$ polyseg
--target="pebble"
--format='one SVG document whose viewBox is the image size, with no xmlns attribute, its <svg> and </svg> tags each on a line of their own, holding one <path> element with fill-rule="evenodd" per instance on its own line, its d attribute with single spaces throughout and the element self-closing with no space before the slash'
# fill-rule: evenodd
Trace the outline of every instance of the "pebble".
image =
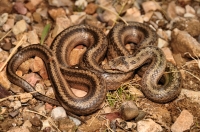
<svg viewBox="0 0 200 132">
<path fill-rule="evenodd" d="M 55 120 L 59 120 L 58 119 L 67 117 L 65 110 L 63 107 L 57 107 L 53 109 L 51 113 L 51 117 Z"/>
<path fill-rule="evenodd" d="M 47 114 L 45 113 L 47 113 L 45 109 L 45 105 L 43 103 L 39 103 L 35 108 L 34 106 L 34 110 L 35 110 L 39 113 L 45 115 Z"/>
<path fill-rule="evenodd" d="M 15 110 L 21 107 L 22 106 L 20 101 L 14 101 L 12 102 L 11 102 L 9 107 L 14 108 L 14 110 Z"/>
<path fill-rule="evenodd" d="M 75 124 L 77 126 L 81 125 L 81 121 L 76 118 L 69 116 L 69 120 L 70 118 Z"/>
<path fill-rule="evenodd" d="M 32 125 L 30 121 L 31 120 L 25 120 L 22 126 L 25 127 L 29 128 L 33 126 Z"/>
<path fill-rule="evenodd" d="M 31 73 L 23 75 L 23 79 L 27 81 L 31 86 L 35 86 L 37 82 L 41 80 L 41 78 L 38 74 L 34 73 Z"/>
<path fill-rule="evenodd" d="M 40 42 L 39 38 L 36 32 L 36 30 L 31 30 L 33 31 L 29 31 L 27 34 L 27 38 L 29 43 L 32 44 L 39 44 Z"/>
<path fill-rule="evenodd" d="M 7 13 L 11 13 L 12 9 L 13 9 L 12 6 L 13 6 L 11 2 L 12 1 L 6 0 L 0 0 L 0 4 L 1 6 L 0 10 L 0 14 L 7 12 Z"/>
<path fill-rule="evenodd" d="M 189 52 L 191 56 L 196 57 L 196 56 L 200 57 L 200 49 L 199 44 L 195 38 L 194 38 L 189 34 L 185 31 L 181 31 L 177 29 L 174 29 L 172 33 L 172 39 L 171 46 L 173 50 L 174 53 L 176 54 L 180 53 L 183 56 L 185 56 L 185 53 L 188 52 Z"/>
<path fill-rule="evenodd" d="M 69 59 L 69 63 L 70 65 L 74 65 L 79 64 L 79 60 L 83 55 L 86 51 L 87 49 L 88 48 L 84 47 L 81 49 L 75 48 L 70 52 Z"/>
<path fill-rule="evenodd" d="M 143 119 L 145 120 L 138 121 L 137 124 L 137 131 L 140 132 L 163 132 L 163 130 L 161 126 L 153 121 L 152 119 Z"/>
<path fill-rule="evenodd" d="M 69 18 L 66 16 L 60 16 L 56 18 L 56 22 L 55 27 L 53 30 L 52 34 L 52 38 L 54 38 L 62 31 L 67 28 L 71 26 L 71 22 Z"/>
<path fill-rule="evenodd" d="M 35 87 L 36 88 L 34 89 L 40 93 L 45 95 L 45 86 L 44 85 L 40 83 L 36 83 Z"/>
<path fill-rule="evenodd" d="M 43 0 L 30 0 L 30 1 L 35 7 L 40 4 Z"/>
<path fill-rule="evenodd" d="M 13 6 L 16 11 L 20 14 L 24 15 L 28 12 L 27 11 L 26 7 L 25 7 L 23 2 L 19 1 L 18 1 L 16 2 L 15 2 L 14 6 Z"/>
<path fill-rule="evenodd" d="M 3 13 L 0 17 L 0 26 L 4 25 L 6 22 L 8 18 L 8 13 Z"/>
<path fill-rule="evenodd" d="M 98 6 L 97 5 L 93 3 L 89 3 L 86 8 L 85 10 L 86 14 L 92 15 L 93 14 L 96 12 Z"/>
<path fill-rule="evenodd" d="M 178 98 L 180 99 L 185 98 L 189 98 L 192 102 L 196 102 L 199 103 L 200 101 L 200 92 L 198 91 L 194 91 L 186 89 L 182 89 L 179 97 Z"/>
<path fill-rule="evenodd" d="M 34 12 L 36 9 L 37 8 L 33 5 L 31 1 L 28 2 L 24 4 L 26 5 L 24 5 L 30 12 Z"/>
<path fill-rule="evenodd" d="M 190 5 L 186 5 L 185 7 L 186 11 L 186 13 L 189 13 L 195 15 L 195 11 Z"/>
<path fill-rule="evenodd" d="M 19 35 L 18 34 L 23 32 L 27 30 L 27 25 L 24 19 L 19 21 L 13 26 L 12 30 L 15 35 Z"/>
<path fill-rule="evenodd" d="M 28 73 L 30 69 L 31 65 L 32 65 L 34 60 L 32 58 L 30 59 L 29 59 L 21 64 L 18 69 L 17 71 L 21 71 L 22 73 L 22 75 Z"/>
<path fill-rule="evenodd" d="M 23 93 L 24 91 L 22 88 L 16 85 L 12 84 L 10 90 L 15 93 L 17 94 L 18 93 Z"/>
<path fill-rule="evenodd" d="M 33 18 L 35 22 L 40 23 L 42 22 L 42 18 L 40 14 L 36 12 L 33 13 Z"/>
<path fill-rule="evenodd" d="M 42 121 L 36 116 L 34 116 L 34 117 L 30 119 L 30 123 L 34 126 L 38 127 L 42 127 Z"/>
<path fill-rule="evenodd" d="M 7 52 L 2 50 L 1 52 L 0 50 L 0 62 L 2 62 L 6 61 L 7 57 L 8 59 L 9 53 Z"/>
<path fill-rule="evenodd" d="M 42 122 L 42 126 L 41 130 L 43 130 L 43 131 L 47 128 L 51 128 L 51 126 L 49 122 L 49 120 L 43 120 Z"/>
<path fill-rule="evenodd" d="M 6 22 L 3 26 L 3 30 L 6 32 L 10 30 L 14 25 L 14 19 L 13 18 L 9 18 L 9 20 L 8 18 Z"/>
<path fill-rule="evenodd" d="M 73 6 L 73 4 L 71 0 L 48 0 L 49 5 L 59 7 L 63 6 L 67 6 L 68 7 Z"/>
<path fill-rule="evenodd" d="M 145 12 L 146 13 L 150 11 L 153 11 L 161 9 L 160 5 L 155 1 L 145 1 L 147 2 L 143 2 L 142 5 L 143 8 Z"/>
<path fill-rule="evenodd" d="M 5 71 L 0 72 L 0 78 L 1 82 L 0 80 L 0 85 L 3 87 L 7 90 L 11 87 L 11 83 L 8 79 L 6 75 L 6 71 L 4 70 Z"/>
<path fill-rule="evenodd" d="M 33 98 L 32 94 L 28 93 L 25 93 L 20 95 L 20 99 L 21 103 L 25 103 L 32 99 Z"/>
<path fill-rule="evenodd" d="M 55 21 L 57 17 L 67 16 L 66 15 L 66 13 L 64 9 L 62 8 L 55 8 L 57 9 L 52 9 L 48 10 L 48 12 L 52 19 L 53 18 Z"/>
<path fill-rule="evenodd" d="M 30 132 L 28 128 L 24 127 L 14 127 L 12 128 L 8 131 L 6 132 Z"/>
<path fill-rule="evenodd" d="M 158 39 L 158 47 L 161 48 L 167 47 L 169 45 L 168 42 L 163 39 L 159 38 Z"/>
<path fill-rule="evenodd" d="M 166 60 L 174 64 L 176 64 L 176 60 L 175 62 L 174 58 L 172 54 L 172 51 L 167 47 L 163 47 L 162 50 L 164 53 L 166 57 Z"/>
<path fill-rule="evenodd" d="M 179 116 L 171 127 L 171 131 L 174 132 L 182 132 L 190 129 L 190 128 L 193 124 L 193 118 L 194 118 L 192 114 L 188 111 L 187 110 L 183 110 Z"/>
<path fill-rule="evenodd" d="M 55 97 L 54 91 L 52 87 L 48 87 L 47 91 L 45 95 L 52 98 L 56 98 Z"/>
<path fill-rule="evenodd" d="M 127 102 L 123 102 L 121 106 L 121 115 L 122 119 L 126 120 L 130 120 L 136 117 L 137 115 L 138 117 L 139 111 L 136 105 L 133 101 L 125 101 Z"/>
<path fill-rule="evenodd" d="M 59 122 L 59 127 L 58 125 L 59 130 L 63 131 L 70 132 L 76 129 L 76 127 L 77 127 L 73 121 L 68 118 L 61 118 L 57 121 Z"/>
<path fill-rule="evenodd" d="M 130 86 L 132 87 L 129 87 L 129 93 L 134 96 L 141 98 L 145 97 L 143 93 L 138 89 L 134 86 Z"/>
<path fill-rule="evenodd" d="M 74 12 L 74 14 L 69 16 L 70 20 L 72 24 L 78 24 L 82 23 L 85 19 L 86 17 L 86 13 L 84 12 Z"/>
<path fill-rule="evenodd" d="M 175 7 L 176 13 L 178 16 L 183 16 L 185 13 L 186 12 L 184 8 L 180 6 L 177 6 Z"/>
<path fill-rule="evenodd" d="M 45 66 L 43 60 L 40 58 L 36 56 L 31 63 L 30 68 L 32 72 L 38 72 Z"/>
<path fill-rule="evenodd" d="M 16 117 L 19 113 L 19 110 L 16 110 L 9 113 L 9 114 L 12 118 Z"/>
<path fill-rule="evenodd" d="M 168 4 L 167 13 L 170 19 L 173 19 L 177 16 L 176 11 L 176 5 L 175 1 L 172 1 Z"/>
<path fill-rule="evenodd" d="M 75 5 L 79 8 L 83 10 L 87 5 L 88 4 L 86 0 L 76 0 L 75 3 Z"/>
<path fill-rule="evenodd" d="M 143 111 L 139 111 L 139 113 L 137 117 L 136 116 L 135 120 L 137 123 L 138 121 L 143 119 L 146 115 L 147 113 Z"/>
</svg>

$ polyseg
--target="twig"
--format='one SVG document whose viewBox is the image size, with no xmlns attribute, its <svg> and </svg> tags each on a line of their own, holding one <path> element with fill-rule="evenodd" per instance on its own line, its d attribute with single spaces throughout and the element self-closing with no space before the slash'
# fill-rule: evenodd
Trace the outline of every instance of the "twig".
<svg viewBox="0 0 200 132">
<path fill-rule="evenodd" d="M 18 48 L 22 45 L 22 41 L 24 37 L 24 35 L 19 42 L 13 49 L 10 55 L 9 56 L 0 69 L 0 73 L 2 71 L 5 66 L 6 66 L 8 62 L 15 53 Z"/>
<path fill-rule="evenodd" d="M 9 30 L 1 39 L 0 37 L 0 41 L 1 41 L 13 30 Z"/>
<path fill-rule="evenodd" d="M 18 95 L 10 95 L 10 96 L 0 99 L 0 102 L 4 101 L 10 98 L 10 97 L 20 97 L 22 94 L 18 94 Z M 37 91 L 30 92 L 30 94 L 38 93 Z M 24 93 L 23 93 L 24 94 Z"/>
<path fill-rule="evenodd" d="M 51 118 L 37 112 L 29 110 L 24 110 L 27 112 L 34 113 L 44 117 L 49 121 L 52 126 L 56 128 L 58 132 L 61 132 L 57 126 L 55 124 Z"/>
</svg>

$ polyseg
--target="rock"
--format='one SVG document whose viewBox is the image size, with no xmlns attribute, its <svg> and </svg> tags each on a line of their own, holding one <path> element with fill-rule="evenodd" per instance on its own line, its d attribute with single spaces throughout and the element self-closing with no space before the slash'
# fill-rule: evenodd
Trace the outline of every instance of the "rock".
<svg viewBox="0 0 200 132">
<path fill-rule="evenodd" d="M 18 93 L 23 93 L 24 91 L 22 88 L 16 85 L 12 84 L 10 90 L 15 93 L 17 94 Z"/>
<path fill-rule="evenodd" d="M 163 130 L 161 126 L 153 121 L 152 119 L 147 119 L 139 121 L 137 123 L 137 131 L 140 132 L 162 132 Z"/>
<path fill-rule="evenodd" d="M 23 127 L 27 127 L 28 128 L 32 127 L 32 125 L 30 121 L 31 120 L 25 120 L 23 126 Z"/>
<path fill-rule="evenodd" d="M 34 117 L 30 119 L 31 124 L 34 126 L 38 127 L 42 127 L 42 121 L 36 116 L 34 116 Z"/>
<path fill-rule="evenodd" d="M 45 109 L 47 112 L 48 114 L 51 110 L 52 112 L 53 106 L 51 104 L 47 103 L 45 103 Z"/>
<path fill-rule="evenodd" d="M 70 0 L 48 0 L 49 5 L 59 7 L 64 6 L 68 6 L 69 7 L 73 6 L 73 2 Z"/>
<path fill-rule="evenodd" d="M 83 55 L 87 49 L 86 47 L 81 48 L 83 49 L 74 48 L 71 52 L 69 57 L 70 59 L 69 58 L 69 63 L 70 65 L 74 65 L 79 64 L 79 61 L 80 59 Z"/>
<path fill-rule="evenodd" d="M 15 102 L 11 102 L 9 107 L 14 108 L 14 110 L 15 110 L 21 107 L 22 106 L 20 101 L 13 101 Z"/>
<path fill-rule="evenodd" d="M 31 71 L 34 72 L 38 72 L 45 66 L 43 60 L 40 58 L 36 56 L 33 60 L 30 66 Z"/>
<path fill-rule="evenodd" d="M 30 66 L 32 65 L 34 60 L 32 59 L 33 58 L 29 59 L 21 64 L 18 69 L 17 71 L 21 71 L 22 73 L 22 75 L 28 73 L 29 69 L 30 71 Z"/>
<path fill-rule="evenodd" d="M 33 18 L 35 22 L 40 23 L 42 22 L 42 18 L 40 14 L 36 12 L 33 13 Z"/>
<path fill-rule="evenodd" d="M 200 92 L 198 91 L 194 91 L 186 89 L 182 89 L 179 97 L 178 98 L 180 99 L 185 98 L 189 98 L 192 102 L 196 102 L 199 103 L 200 101 Z"/>
<path fill-rule="evenodd" d="M 30 132 L 28 128 L 24 127 L 14 127 L 12 128 L 8 131 L 6 132 Z"/>
<path fill-rule="evenodd" d="M 186 12 L 184 8 L 180 6 L 177 6 L 175 7 L 176 13 L 178 16 L 183 16 L 185 13 Z"/>
<path fill-rule="evenodd" d="M 134 7 L 132 8 L 127 9 L 126 13 L 123 17 L 124 20 L 129 21 L 134 21 L 143 23 L 143 18 L 141 16 L 140 10 L 138 10 L 138 9 Z"/>
<path fill-rule="evenodd" d="M 0 17 L 0 26 L 4 25 L 4 22 L 5 24 L 8 18 L 8 13 L 3 13 Z"/>
<path fill-rule="evenodd" d="M 70 118 L 75 124 L 77 126 L 81 125 L 81 121 L 73 117 L 69 116 L 69 120 Z"/>
<path fill-rule="evenodd" d="M 6 61 L 7 57 L 8 59 L 9 53 L 7 52 L 2 50 L 1 52 L 0 50 L 0 62 L 2 62 Z"/>
<path fill-rule="evenodd" d="M 43 103 L 39 103 L 35 108 L 34 106 L 34 110 L 41 114 L 46 115 L 45 105 Z"/>
<path fill-rule="evenodd" d="M 85 19 L 86 17 L 86 13 L 84 12 L 74 12 L 74 14 L 69 16 L 70 19 L 72 24 L 78 24 L 82 23 Z"/>
<path fill-rule="evenodd" d="M 145 13 L 145 15 L 143 15 L 143 21 L 148 22 L 151 18 L 154 13 L 153 11 L 148 11 L 150 12 Z"/>
<path fill-rule="evenodd" d="M 9 114 L 12 118 L 16 117 L 19 113 L 19 110 L 16 110 L 9 113 Z"/>
<path fill-rule="evenodd" d="M 89 3 L 86 8 L 85 10 L 86 14 L 92 15 L 93 14 L 96 12 L 98 6 L 97 5 L 93 3 Z"/>
<path fill-rule="evenodd" d="M 7 12 L 5 13 L 11 13 L 12 9 L 13 9 L 12 6 L 13 6 L 11 2 L 12 1 L 6 0 L 0 0 L 0 4 L 1 6 L 0 10 L 0 14 Z"/>
<path fill-rule="evenodd" d="M 75 5 L 79 8 L 83 10 L 87 5 L 88 4 L 86 0 L 76 0 Z"/>
<path fill-rule="evenodd" d="M 25 93 L 20 95 L 20 99 L 21 103 L 25 103 L 32 99 L 33 98 L 32 94 L 28 93 Z"/>
<path fill-rule="evenodd" d="M 193 116 L 189 111 L 185 110 L 184 109 L 176 120 L 175 122 L 171 127 L 171 131 L 174 132 L 182 132 L 190 129 L 190 128 L 193 124 Z"/>
<path fill-rule="evenodd" d="M 65 110 L 63 107 L 57 107 L 53 109 L 51 113 L 51 117 L 55 120 L 59 120 L 58 119 L 67 117 Z"/>
<path fill-rule="evenodd" d="M 186 13 L 189 13 L 195 15 L 195 11 L 190 5 L 186 5 L 185 7 L 186 11 Z"/>
<path fill-rule="evenodd" d="M 167 13 L 170 19 L 173 19 L 177 16 L 176 11 L 176 6 L 175 1 L 172 1 L 168 4 Z"/>
<path fill-rule="evenodd" d="M 45 86 L 44 85 L 40 83 L 36 83 L 35 87 L 36 88 L 34 89 L 40 93 L 45 95 Z"/>
<path fill-rule="evenodd" d="M 147 2 L 143 2 L 142 5 L 143 8 L 145 12 L 146 13 L 150 11 L 160 10 L 161 8 L 159 4 L 155 1 L 145 1 Z"/>
<path fill-rule="evenodd" d="M 64 9 L 62 8 L 58 8 L 54 9 L 50 9 L 48 12 L 52 19 L 53 18 L 55 20 L 57 19 L 55 18 L 66 16 L 66 13 Z"/>
<path fill-rule="evenodd" d="M 138 121 L 143 119 L 146 115 L 147 113 L 143 111 L 139 111 L 139 113 L 137 117 L 136 116 L 135 120 L 137 123 Z"/>
<path fill-rule="evenodd" d="M 14 6 L 13 6 L 16 11 L 20 14 L 24 15 L 28 12 L 27 11 L 26 7 L 25 7 L 23 2 L 18 1 L 16 2 L 15 2 Z"/>
<path fill-rule="evenodd" d="M 48 89 L 45 95 L 47 96 L 55 99 L 55 96 L 54 91 L 52 87 L 48 87 Z"/>
<path fill-rule="evenodd" d="M 168 42 L 163 39 L 159 38 L 158 39 L 158 47 L 160 48 L 164 48 L 168 46 L 169 45 Z"/>
<path fill-rule="evenodd" d="M 110 106 L 106 106 L 108 107 L 103 107 L 104 113 L 111 113 L 112 111 Z"/>
<path fill-rule="evenodd" d="M 6 89 L 7 90 L 11 87 L 11 83 L 8 79 L 6 75 L 5 69 L 4 71 L 0 72 L 0 78 L 1 82 L 0 80 L 0 85 Z"/>
<path fill-rule="evenodd" d="M 56 18 L 56 22 L 55 27 L 53 30 L 52 34 L 52 38 L 54 38 L 62 31 L 67 28 L 71 26 L 71 22 L 69 18 L 66 16 L 60 16 Z"/>
<path fill-rule="evenodd" d="M 129 93 L 132 95 L 140 98 L 141 97 L 145 97 L 143 93 L 138 89 L 134 86 L 130 86 L 132 87 L 129 87 Z"/>
<path fill-rule="evenodd" d="M 19 21 L 14 25 L 14 28 L 13 26 L 12 30 L 15 35 L 19 35 L 18 34 L 23 32 L 27 30 L 27 25 L 24 19 Z"/>
<path fill-rule="evenodd" d="M 27 38 L 29 43 L 32 44 L 39 44 L 40 42 L 39 38 L 35 30 L 31 30 L 33 31 L 29 31 L 27 34 Z"/>
<path fill-rule="evenodd" d="M 25 74 L 23 77 L 23 79 L 27 81 L 30 85 L 35 86 L 37 82 L 41 80 L 41 78 L 38 74 L 34 73 L 28 73 L 30 74 Z"/>
<path fill-rule="evenodd" d="M 139 111 L 136 105 L 133 101 L 127 101 L 123 103 L 122 102 L 121 109 L 121 113 L 122 119 L 126 120 L 130 120 L 136 117 L 137 115 L 138 117 Z"/>
<path fill-rule="evenodd" d="M 36 7 L 36 6 L 40 4 L 43 0 L 31 0 L 29 1 L 33 4 L 32 5 Z"/>
<path fill-rule="evenodd" d="M 59 124 L 58 126 L 59 130 L 68 132 L 76 130 L 76 126 L 74 122 L 68 118 L 61 118 L 58 120 Z"/>
<path fill-rule="evenodd" d="M 28 2 L 24 5 L 30 12 L 34 12 L 36 9 L 36 8 L 32 3 L 30 0 L 29 2 Z"/>
<path fill-rule="evenodd" d="M 47 128 L 51 128 L 51 126 L 49 122 L 49 120 L 45 120 L 41 122 L 43 123 L 42 126 L 41 130 L 43 130 L 43 131 Z M 47 132 L 48 132 L 48 131 L 47 130 Z"/>
<path fill-rule="evenodd" d="M 172 39 L 171 46 L 173 50 L 173 53 L 177 54 L 179 53 L 183 56 L 185 56 L 185 53 L 188 52 L 189 52 L 191 56 L 196 57 L 196 56 L 200 57 L 200 48 L 199 44 L 196 39 L 195 39 L 186 32 L 185 31 L 181 31 L 177 29 L 174 29 L 172 33 Z"/>
<path fill-rule="evenodd" d="M 175 66 L 176 64 L 176 63 L 174 59 L 171 51 L 168 47 L 164 47 L 163 49 L 162 47 L 162 50 L 164 53 L 166 57 L 167 61 L 168 61 L 174 64 Z"/>
<path fill-rule="evenodd" d="M 10 30 L 14 25 L 14 19 L 13 18 L 9 18 L 9 20 L 8 18 L 6 22 L 3 26 L 3 30 L 6 32 Z"/>
</svg>

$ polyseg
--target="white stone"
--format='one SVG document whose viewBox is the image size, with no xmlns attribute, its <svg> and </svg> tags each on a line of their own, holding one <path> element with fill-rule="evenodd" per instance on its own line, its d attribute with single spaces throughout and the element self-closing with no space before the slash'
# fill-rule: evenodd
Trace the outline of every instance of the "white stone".
<svg viewBox="0 0 200 132">
<path fill-rule="evenodd" d="M 194 91 L 186 89 L 182 89 L 180 94 L 179 99 L 185 98 L 189 98 L 192 102 L 196 102 L 200 104 L 200 91 Z"/>
<path fill-rule="evenodd" d="M 49 4 L 49 5 L 54 6 L 60 7 L 63 6 L 68 6 L 69 7 L 73 5 L 72 1 L 70 0 L 48 0 Z"/>
<path fill-rule="evenodd" d="M 38 36 L 36 32 L 36 30 L 31 30 L 33 31 L 29 31 L 27 35 L 28 41 L 30 44 L 36 44 L 40 43 L 39 37 Z"/>
<path fill-rule="evenodd" d="M 69 116 L 69 120 L 70 118 L 76 125 L 77 126 L 81 125 L 81 121 L 76 118 Z"/>
<path fill-rule="evenodd" d="M 8 13 L 3 13 L 0 17 L 0 26 L 5 25 L 3 24 L 7 21 L 8 17 Z"/>
<path fill-rule="evenodd" d="M 182 132 L 190 129 L 190 128 L 193 124 L 193 116 L 189 111 L 185 110 L 184 109 L 176 120 L 175 122 L 171 127 L 171 131 L 174 132 Z"/>
<path fill-rule="evenodd" d="M 57 107 L 53 109 L 51 113 L 51 117 L 56 120 L 60 118 L 63 118 L 67 117 L 65 110 L 63 107 Z"/>
<path fill-rule="evenodd" d="M 87 5 L 88 4 L 86 0 L 76 0 L 75 5 L 82 9 L 84 9 Z"/>
<path fill-rule="evenodd" d="M 180 6 L 176 6 L 175 11 L 176 9 L 176 14 L 180 16 L 184 15 L 185 11 L 185 9 L 184 8 Z"/>
<path fill-rule="evenodd" d="M 20 101 L 13 101 L 15 102 L 11 102 L 9 107 L 13 107 L 15 110 L 21 107 L 22 106 Z"/>
<path fill-rule="evenodd" d="M 195 15 L 195 11 L 190 5 L 186 5 L 185 7 L 186 11 L 186 13 L 190 13 L 194 15 Z"/>
<path fill-rule="evenodd" d="M 25 21 L 26 20 L 21 20 L 17 22 L 14 26 L 12 30 L 15 35 L 16 35 L 23 32 L 27 30 L 27 25 Z"/>
<path fill-rule="evenodd" d="M 24 93 L 20 95 L 20 101 L 23 103 L 25 103 L 33 98 L 32 94 L 28 93 Z"/>
<path fill-rule="evenodd" d="M 72 24 L 79 24 L 84 20 L 85 20 L 86 17 L 86 13 L 84 12 L 76 12 L 72 15 L 70 15 L 70 19 Z"/>
<path fill-rule="evenodd" d="M 160 48 L 167 47 L 168 46 L 168 42 L 160 38 L 158 38 L 158 47 Z"/>
<path fill-rule="evenodd" d="M 152 119 L 147 119 L 139 121 L 137 123 L 137 131 L 140 132 L 162 132 L 163 130 L 161 126 L 153 121 Z"/>
</svg>

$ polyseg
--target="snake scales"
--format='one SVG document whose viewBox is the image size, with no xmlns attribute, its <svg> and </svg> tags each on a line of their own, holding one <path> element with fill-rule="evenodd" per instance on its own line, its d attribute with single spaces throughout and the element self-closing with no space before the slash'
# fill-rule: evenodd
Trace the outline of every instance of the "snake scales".
<svg viewBox="0 0 200 132">
<path fill-rule="evenodd" d="M 78 25 L 70 27 L 61 32 L 54 40 L 49 48 L 43 45 L 35 44 L 23 48 L 12 57 L 7 66 L 7 78 L 13 83 L 23 88 L 28 92 L 36 91 L 32 86 L 20 77 L 15 74 L 18 67 L 25 61 L 32 57 L 37 56 L 41 58 L 44 62 L 55 93 L 56 98 L 57 100 L 47 97 L 39 93 L 35 93 L 34 95 L 37 99 L 42 100 L 55 105 L 61 105 L 68 111 L 76 115 L 86 115 L 96 111 L 105 99 L 107 90 L 113 90 L 120 86 L 122 82 L 124 82 L 132 78 L 135 70 L 151 60 L 149 65 L 142 78 L 141 84 L 143 93 L 151 100 L 160 103 L 165 103 L 171 101 L 178 96 L 180 92 L 181 78 L 180 74 L 175 66 L 167 62 L 163 53 L 160 49 L 154 46 L 157 42 L 157 35 L 148 25 L 134 22 L 130 22 L 128 26 L 122 23 L 117 24 L 106 37 L 103 32 L 97 28 L 87 25 Z M 77 67 L 71 66 L 69 62 L 70 57 L 69 56 L 70 52 L 78 45 L 84 45 L 88 49 L 81 58 Z M 69 87 L 73 87 L 87 91 L 87 95 L 83 97 L 76 97 Z M 106 56 L 110 60 L 108 64 L 111 69 L 118 69 L 114 71 L 106 70 L 99 65 L 105 58 Z M 137 51 L 132 54 L 124 46 L 129 43 L 133 43 L 137 44 Z M 163 85 L 158 85 L 158 82 L 165 71 L 169 72 L 167 82 Z M 127 68 L 125 71 L 123 67 Z"/>
</svg>

